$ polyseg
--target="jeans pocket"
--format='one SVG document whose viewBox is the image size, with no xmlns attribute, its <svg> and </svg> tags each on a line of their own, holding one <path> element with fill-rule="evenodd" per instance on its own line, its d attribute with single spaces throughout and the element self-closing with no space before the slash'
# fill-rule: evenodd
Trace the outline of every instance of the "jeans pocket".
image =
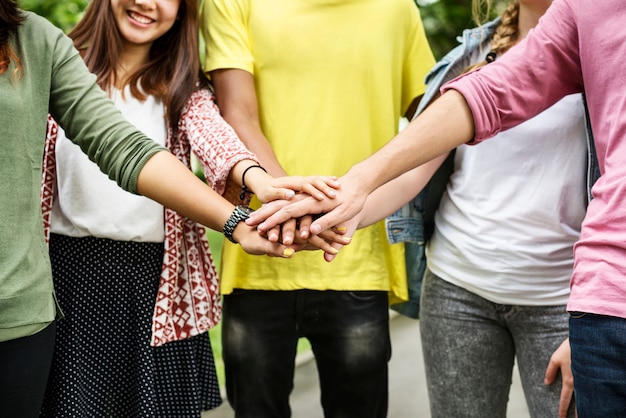
<svg viewBox="0 0 626 418">
<path fill-rule="evenodd" d="M 370 290 L 372 291 L 366 290 L 364 291 L 351 291 L 347 292 L 350 296 L 352 298 L 356 299 L 356 300 L 365 302 L 366 301 L 371 301 L 381 297 L 381 294 L 385 294 L 386 296 L 386 292 L 380 291 Z"/>
<path fill-rule="evenodd" d="M 586 312 L 572 311 L 568 313 L 569 314 L 571 318 L 576 319 L 584 317 L 584 316 L 588 314 Z"/>
</svg>

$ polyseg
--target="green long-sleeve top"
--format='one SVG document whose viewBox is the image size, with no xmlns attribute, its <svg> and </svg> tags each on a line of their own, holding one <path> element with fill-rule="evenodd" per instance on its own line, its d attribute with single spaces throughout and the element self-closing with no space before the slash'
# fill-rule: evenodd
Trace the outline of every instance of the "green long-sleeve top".
<svg viewBox="0 0 626 418">
<path fill-rule="evenodd" d="M 27 18 L 10 40 L 10 44 L 22 63 L 22 70 L 15 73 L 15 61 L 0 77 L 0 318 L 0 341 L 27 336 L 43 328 L 54 319 L 57 312 L 54 296 L 50 263 L 44 237 L 40 199 L 42 161 L 48 113 L 64 128 L 69 138 L 79 145 L 101 169 L 126 190 L 136 193 L 138 175 L 146 161 L 155 153 L 164 149 L 143 135 L 127 122 L 100 88 L 73 46 L 71 40 L 46 20 L 26 11 Z"/>
</svg>

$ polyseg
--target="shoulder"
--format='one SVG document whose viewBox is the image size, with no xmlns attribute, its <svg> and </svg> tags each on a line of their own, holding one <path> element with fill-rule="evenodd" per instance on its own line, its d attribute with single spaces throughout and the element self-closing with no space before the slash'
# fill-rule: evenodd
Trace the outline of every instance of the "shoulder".
<svg viewBox="0 0 626 418">
<path fill-rule="evenodd" d="M 23 11 L 26 18 L 20 28 L 20 32 L 24 34 L 38 35 L 41 36 L 55 37 L 64 36 L 62 31 L 43 17 L 29 11 Z M 43 41 L 48 38 L 39 38 L 38 41 Z"/>
<path fill-rule="evenodd" d="M 26 18 L 18 31 L 19 41 L 23 49 L 27 54 L 36 57 L 39 61 L 47 57 L 54 58 L 55 55 L 65 56 L 74 54 L 74 48 L 71 39 L 63 33 L 63 31 L 55 26 L 43 17 L 31 12 L 24 12 Z"/>
</svg>

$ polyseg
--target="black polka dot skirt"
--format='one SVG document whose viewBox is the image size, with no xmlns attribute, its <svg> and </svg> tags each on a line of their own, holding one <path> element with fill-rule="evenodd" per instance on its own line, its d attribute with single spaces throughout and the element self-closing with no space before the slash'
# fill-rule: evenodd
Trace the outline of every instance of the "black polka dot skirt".
<svg viewBox="0 0 626 418">
<path fill-rule="evenodd" d="M 221 400 L 210 341 L 206 333 L 186 340 L 173 342 L 157 347 L 150 347 L 151 323 L 163 258 L 163 244 L 114 241 L 90 237 L 74 238 L 52 234 L 50 242 L 50 254 L 56 293 L 65 317 L 59 321 L 53 362 L 41 416 L 50 417 L 200 417 L 202 411 L 221 405 Z"/>
</svg>

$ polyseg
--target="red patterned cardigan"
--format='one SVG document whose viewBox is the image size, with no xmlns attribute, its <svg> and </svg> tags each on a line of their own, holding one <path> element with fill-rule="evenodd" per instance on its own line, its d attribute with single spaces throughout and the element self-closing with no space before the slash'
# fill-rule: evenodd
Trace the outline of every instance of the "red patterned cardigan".
<svg viewBox="0 0 626 418">
<path fill-rule="evenodd" d="M 163 267 L 153 316 L 151 345 L 156 346 L 197 335 L 215 326 L 221 317 L 221 306 L 218 280 L 204 227 L 172 210 L 165 208 L 165 235 Z M 243 145 L 231 127 L 222 119 L 211 92 L 205 89 L 195 92 L 184 107 L 178 125 L 178 135 L 174 138 L 170 125 L 165 146 L 187 166 L 191 167 L 190 155 L 192 150 L 202 165 L 207 182 L 219 193 L 226 196 L 235 204 L 240 204 L 238 187 L 227 180 L 230 171 L 237 162 L 246 159 L 257 161 L 256 157 Z M 48 241 L 50 232 L 50 215 L 55 192 L 56 177 L 55 148 L 58 124 L 49 118 L 43 165 L 43 179 L 41 197 L 45 235 Z"/>
</svg>

